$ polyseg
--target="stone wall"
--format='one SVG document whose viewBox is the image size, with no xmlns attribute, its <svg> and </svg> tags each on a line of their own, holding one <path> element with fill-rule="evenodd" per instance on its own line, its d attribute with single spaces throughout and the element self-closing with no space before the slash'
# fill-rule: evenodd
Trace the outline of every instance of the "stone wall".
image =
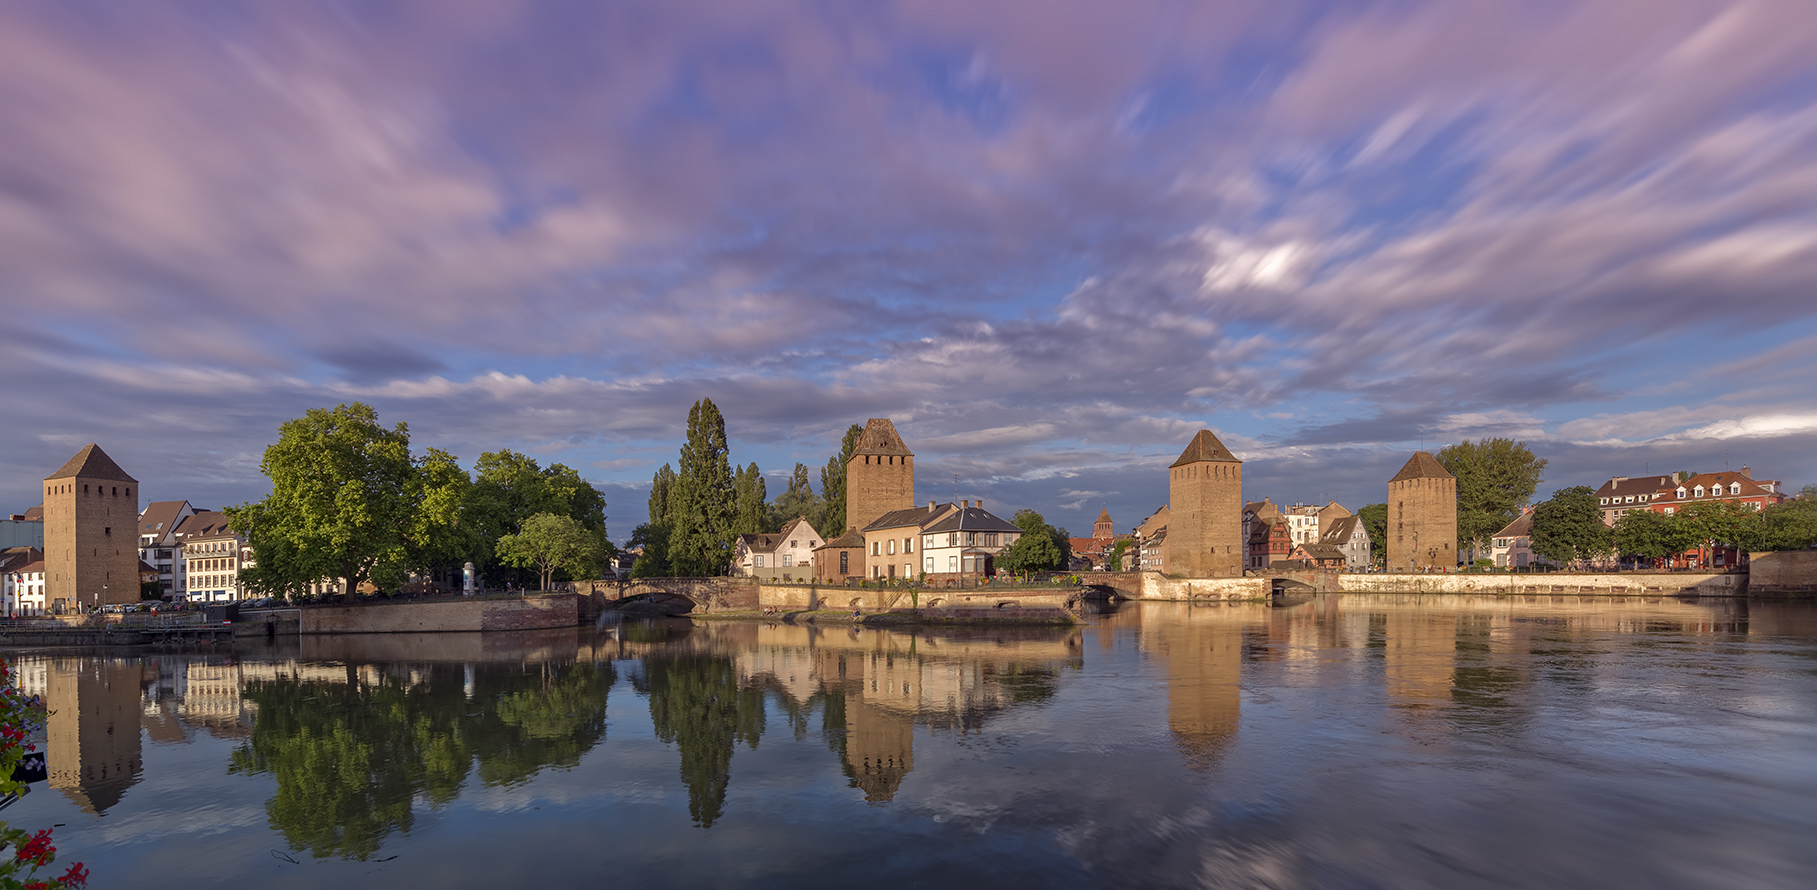
<svg viewBox="0 0 1817 890">
<path fill-rule="evenodd" d="M 1749 592 L 1759 594 L 1802 592 L 1817 592 L 1817 550 L 1751 553 L 1749 564 Z"/>
<path fill-rule="evenodd" d="M 1198 599 L 1260 599 L 1270 595 L 1272 586 L 1269 578 L 1172 578 L 1157 572 L 1142 572 L 1139 599 L 1150 600 L 1186 601 Z"/>
<path fill-rule="evenodd" d="M 1333 576 L 1337 583 L 1337 592 L 1385 594 L 1427 593 L 1483 594 L 1495 595 L 1546 594 L 1589 596 L 1651 596 L 1684 595 L 1730 597 L 1747 595 L 1749 585 L 1747 574 L 1705 573 L 1662 573 L 1437 574 L 1382 574 L 1346 573 Z"/>
<path fill-rule="evenodd" d="M 851 527 L 861 529 L 887 512 L 915 507 L 913 455 L 855 454 L 847 466 L 847 524 Z M 828 530 L 835 538 L 845 530 Z"/>
<path fill-rule="evenodd" d="M 300 632 L 304 634 L 462 632 L 572 627 L 579 623 L 578 596 L 558 594 L 520 599 L 486 599 L 459 597 L 449 599 L 353 606 L 317 606 L 301 610 Z"/>
<path fill-rule="evenodd" d="M 920 607 L 924 609 L 997 607 L 1004 603 L 1012 603 L 1022 607 L 1067 607 L 1076 602 L 1080 589 L 1070 586 L 1048 590 L 973 588 L 921 590 L 917 599 L 904 589 L 891 588 L 795 585 L 760 585 L 753 608 L 764 607 L 785 610 L 829 610 L 842 611 L 856 608 L 868 612 Z"/>
</svg>

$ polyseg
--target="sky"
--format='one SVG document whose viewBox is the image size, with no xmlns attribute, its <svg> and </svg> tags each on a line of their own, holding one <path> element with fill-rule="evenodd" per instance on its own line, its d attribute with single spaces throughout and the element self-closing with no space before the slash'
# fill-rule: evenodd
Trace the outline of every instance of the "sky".
<svg viewBox="0 0 1817 890">
<path fill-rule="evenodd" d="M 1082 535 L 1102 508 L 1126 532 L 1167 500 L 1165 469 L 1199 428 L 1211 428 L 1243 461 L 1246 498 L 1361 505 L 1386 499 L 1386 482 L 1414 451 L 1493 436 L 1515 437 L 1549 462 L 1539 494 L 1626 474 L 1747 467 L 1794 490 L 1817 479 L 1817 18 L 1807 0 L 1036 2 L 480 2 L 469 0 L 147 4 L 61 0 L 0 5 L 0 514 L 35 505 L 40 479 L 96 441 L 156 499 L 216 507 L 264 497 L 260 459 L 284 420 L 353 400 L 467 462 L 504 447 L 574 468 L 606 492 L 610 533 L 621 542 L 644 517 L 650 475 L 677 456 L 693 400 L 710 397 L 725 413 L 733 462 L 759 464 L 776 495 L 797 461 L 818 472 L 850 424 L 888 416 L 917 455 L 917 500 L 979 498 L 1001 516 L 1028 507 Z"/>
</svg>

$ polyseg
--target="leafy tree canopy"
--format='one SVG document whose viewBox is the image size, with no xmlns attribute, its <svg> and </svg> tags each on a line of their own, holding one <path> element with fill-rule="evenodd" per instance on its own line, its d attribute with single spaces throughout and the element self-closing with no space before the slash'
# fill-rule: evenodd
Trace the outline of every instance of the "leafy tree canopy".
<svg viewBox="0 0 1817 890">
<path fill-rule="evenodd" d="M 497 543 L 497 556 L 508 564 L 537 569 L 540 575 L 541 590 L 549 590 L 554 572 L 563 570 L 572 578 L 590 575 L 598 565 L 598 538 L 569 516 L 541 512 L 525 521 L 520 532 L 502 536 Z"/>
<path fill-rule="evenodd" d="M 1041 514 L 1031 509 L 1024 509 L 1016 512 L 1010 521 L 1023 531 L 1023 536 L 996 560 L 998 565 L 1015 572 L 1054 570 L 1065 569 L 1072 555 L 1069 537 L 1064 529 L 1056 528 L 1047 523 Z M 1023 544 L 1032 537 L 1042 539 L 1045 543 L 1032 542 Z M 1019 546 L 1024 548 L 1013 557 L 1009 554 Z M 1006 557 L 1012 561 L 1014 566 L 1003 563 Z"/>
<path fill-rule="evenodd" d="M 1586 486 L 1573 486 L 1559 490 L 1551 499 L 1537 506 L 1533 511 L 1531 548 L 1534 553 L 1560 564 L 1591 558 L 1607 553 L 1612 545 L 1612 536 L 1608 527 L 1603 524 L 1593 489 Z"/>
<path fill-rule="evenodd" d="M 482 454 L 476 463 L 476 475 L 466 501 L 466 519 L 476 539 L 484 542 L 474 561 L 485 569 L 498 561 L 491 547 L 502 537 L 519 532 L 530 517 L 542 513 L 568 516 L 604 541 L 606 503 L 602 494 L 573 469 L 558 462 L 543 468 L 535 459 L 508 449 Z"/>
<path fill-rule="evenodd" d="M 823 512 L 821 500 L 812 488 L 808 469 L 805 464 L 796 463 L 786 488 L 770 505 L 767 530 L 773 532 L 780 531 L 785 524 L 801 517 L 808 517 L 809 523 L 817 526 Z"/>
<path fill-rule="evenodd" d="M 1467 440 L 1441 449 L 1435 457 L 1444 468 L 1457 478 L 1458 510 L 1456 545 L 1460 552 L 1467 548 L 1483 549 L 1494 533 L 1513 521 L 1531 501 L 1548 461 L 1534 456 L 1524 443 L 1505 438 L 1486 438 L 1474 443 Z"/>
<path fill-rule="evenodd" d="M 831 539 L 845 533 L 847 524 L 846 509 L 846 489 L 847 467 L 857 443 L 863 432 L 863 425 L 853 424 L 845 432 L 839 452 L 831 457 L 821 471 L 821 514 L 814 524 L 823 539 Z"/>
<path fill-rule="evenodd" d="M 702 398 L 690 409 L 687 438 L 681 449 L 676 479 L 668 504 L 670 526 L 668 545 L 670 567 L 677 576 L 706 576 L 726 573 L 730 563 L 730 547 L 734 534 L 735 493 L 723 416 L 711 400 Z"/>
</svg>

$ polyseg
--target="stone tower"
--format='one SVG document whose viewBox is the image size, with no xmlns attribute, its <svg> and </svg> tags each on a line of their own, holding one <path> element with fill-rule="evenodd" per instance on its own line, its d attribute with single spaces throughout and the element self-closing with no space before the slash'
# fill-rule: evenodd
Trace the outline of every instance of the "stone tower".
<svg viewBox="0 0 1817 890">
<path fill-rule="evenodd" d="M 1115 536 L 1113 523 L 1107 508 L 1103 508 L 1094 525 L 1093 537 L 1094 541 L 1111 541 Z"/>
<path fill-rule="evenodd" d="M 867 422 L 847 465 L 846 488 L 846 520 L 849 527 L 861 530 L 885 513 L 914 507 L 914 482 L 913 453 L 906 448 L 890 420 L 872 417 Z"/>
<path fill-rule="evenodd" d="M 1244 562 L 1241 537 L 1243 504 L 1240 461 L 1207 429 L 1198 432 L 1169 471 L 1170 514 L 1167 544 L 1167 571 L 1191 578 L 1242 577 Z"/>
<path fill-rule="evenodd" d="M 90 608 L 99 605 L 140 601 L 137 538 L 139 511 L 136 480 L 125 472 L 97 445 L 90 443 L 44 481 L 45 592 L 47 605 L 55 612 L 60 603 L 64 609 Z"/>
<path fill-rule="evenodd" d="M 1416 567 L 1429 566 L 1450 569 L 1456 565 L 1455 541 L 1457 534 L 1457 480 L 1429 453 L 1421 451 L 1415 453 L 1388 485 L 1387 567 L 1389 571 L 1408 571 Z"/>
</svg>

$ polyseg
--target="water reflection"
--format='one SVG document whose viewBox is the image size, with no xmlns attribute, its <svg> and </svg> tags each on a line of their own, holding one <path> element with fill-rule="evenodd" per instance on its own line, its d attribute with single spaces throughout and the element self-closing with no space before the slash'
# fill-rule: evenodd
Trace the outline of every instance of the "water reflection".
<svg viewBox="0 0 1817 890">
<path fill-rule="evenodd" d="M 1729 873 L 1759 887 L 1817 866 L 1798 840 L 1817 828 L 1817 772 L 1801 754 L 1817 736 L 1817 609 L 1808 604 L 1412 596 L 1314 599 L 1294 606 L 1147 604 L 1108 611 L 1086 629 L 898 632 L 840 626 L 672 621 L 509 635 L 312 638 L 216 654 L 28 656 L 18 664 L 21 686 L 49 697 L 50 795 L 27 796 L 9 816 L 71 822 L 58 833 L 70 852 L 123 874 L 157 855 L 155 840 L 194 840 L 175 827 L 188 809 L 251 815 L 209 842 L 252 863 L 284 845 L 320 868 L 384 859 L 391 875 L 343 870 L 349 886 L 436 879 L 505 863 L 496 883 L 554 868 L 558 885 L 599 873 L 594 838 L 613 837 L 612 867 L 627 883 L 709 883 L 732 863 L 774 883 L 807 868 L 825 885 L 873 878 L 881 860 L 904 882 L 955 883 L 986 873 L 1007 884 L 1453 886 L 1493 875 L 1510 885 L 1675 884 L 1695 851 L 1671 840 L 1704 832 L 1697 874 Z M 181 886 L 181 868 L 146 885 Z"/>
</svg>

